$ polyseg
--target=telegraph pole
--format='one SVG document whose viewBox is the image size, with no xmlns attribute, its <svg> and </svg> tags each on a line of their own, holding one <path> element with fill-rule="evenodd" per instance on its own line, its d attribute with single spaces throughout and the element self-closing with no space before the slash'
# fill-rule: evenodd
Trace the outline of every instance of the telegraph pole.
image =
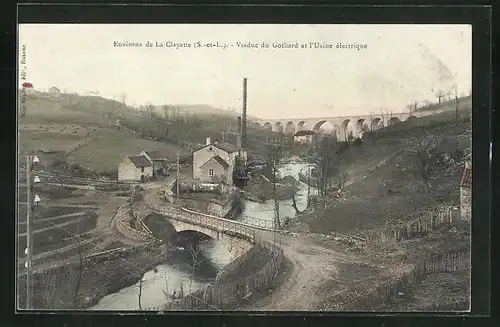
<svg viewBox="0 0 500 327">
<path fill-rule="evenodd" d="M 27 194 L 27 218 L 26 224 L 27 228 L 26 239 L 27 245 L 25 250 L 26 258 L 25 266 L 26 268 L 26 309 L 33 309 L 33 286 L 32 267 L 33 245 L 33 231 L 31 218 L 32 208 L 32 201 L 34 201 L 37 205 L 40 200 L 39 196 L 35 194 L 34 198 L 32 198 L 32 183 L 41 182 L 37 175 L 33 181 L 31 175 L 32 165 L 37 163 L 39 160 L 37 156 L 27 155 L 26 160 L 26 172 Z"/>
<path fill-rule="evenodd" d="M 178 152 L 177 154 L 177 176 L 176 191 L 176 195 L 178 199 L 179 197 L 179 186 L 180 180 L 179 182 L 180 174 L 180 156 Z"/>
<path fill-rule="evenodd" d="M 32 277 L 32 238 L 31 213 L 31 170 L 32 160 L 30 154 L 27 157 L 26 173 L 27 191 L 27 215 L 26 220 L 27 231 L 26 236 L 27 246 L 25 252 L 27 256 L 26 261 L 26 300 L 26 309 L 29 310 L 33 308 L 33 300 Z"/>
</svg>

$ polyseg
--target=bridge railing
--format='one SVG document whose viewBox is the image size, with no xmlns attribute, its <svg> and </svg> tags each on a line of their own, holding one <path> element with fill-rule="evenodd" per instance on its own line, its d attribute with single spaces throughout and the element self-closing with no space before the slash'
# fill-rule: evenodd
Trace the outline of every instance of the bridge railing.
<svg viewBox="0 0 500 327">
<path fill-rule="evenodd" d="M 246 239 L 253 243 L 255 242 L 255 233 L 252 228 L 241 224 L 237 222 L 192 211 L 187 209 L 168 206 L 160 209 L 152 207 L 148 207 L 152 210 L 160 214 L 168 216 L 179 221 L 181 221 L 212 229 L 226 233 L 235 234 L 235 235 Z"/>
<path fill-rule="evenodd" d="M 244 223 L 258 227 L 269 229 L 275 229 L 275 225 L 274 221 L 256 218 L 254 217 L 248 217 L 244 216 L 243 218 L 238 221 L 244 222 Z"/>
</svg>

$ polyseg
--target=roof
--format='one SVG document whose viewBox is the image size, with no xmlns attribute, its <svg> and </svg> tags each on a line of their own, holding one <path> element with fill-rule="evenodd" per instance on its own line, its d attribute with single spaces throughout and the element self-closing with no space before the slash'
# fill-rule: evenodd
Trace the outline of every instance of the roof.
<svg viewBox="0 0 500 327">
<path fill-rule="evenodd" d="M 230 166 L 229 165 L 224 159 L 217 155 L 206 161 L 202 166 L 202 167 L 211 160 L 213 159 L 214 160 L 218 163 L 225 169 L 226 169 Z"/>
<path fill-rule="evenodd" d="M 137 167 L 147 167 L 152 165 L 152 163 L 144 156 L 133 156 L 127 158 Z"/>
<path fill-rule="evenodd" d="M 175 155 L 173 157 L 168 151 L 156 150 L 149 150 L 144 152 L 153 160 L 176 160 Z"/>
<path fill-rule="evenodd" d="M 298 131 L 293 135 L 296 136 L 301 136 L 314 135 L 315 133 L 314 131 L 308 130 L 301 130 L 303 131 Z"/>
<path fill-rule="evenodd" d="M 472 186 L 472 168 L 466 166 L 463 171 L 461 176 L 460 183 L 460 187 L 464 187 L 471 188 Z"/>
<path fill-rule="evenodd" d="M 218 148 L 228 153 L 233 153 L 238 151 L 237 147 L 234 145 L 230 143 L 224 143 L 218 144 L 220 143 L 214 143 L 216 144 L 211 144 L 203 146 L 194 151 L 195 152 L 196 152 L 209 146 L 217 147 Z"/>
<path fill-rule="evenodd" d="M 213 146 L 217 147 L 220 149 L 229 153 L 232 153 L 238 151 L 237 147 L 234 145 L 230 143 L 224 142 L 226 143 L 219 143 L 213 144 Z"/>
</svg>

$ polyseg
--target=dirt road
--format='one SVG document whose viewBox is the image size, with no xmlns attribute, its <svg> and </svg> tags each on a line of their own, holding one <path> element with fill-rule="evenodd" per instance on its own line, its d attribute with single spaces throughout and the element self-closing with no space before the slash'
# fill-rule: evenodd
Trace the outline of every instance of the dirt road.
<svg viewBox="0 0 500 327">
<path fill-rule="evenodd" d="M 363 283 L 372 283 L 383 271 L 383 266 L 379 264 L 370 264 L 370 259 L 331 247 L 326 247 L 320 244 L 305 234 L 297 234 L 297 236 L 279 235 L 277 242 L 281 239 L 281 245 L 284 250 L 284 255 L 292 265 L 291 270 L 282 284 L 270 294 L 254 303 L 240 308 L 241 310 L 258 311 L 305 311 L 318 310 L 319 304 L 329 297 L 357 288 Z M 272 234 L 267 232 L 259 233 L 269 239 L 272 239 Z"/>
</svg>

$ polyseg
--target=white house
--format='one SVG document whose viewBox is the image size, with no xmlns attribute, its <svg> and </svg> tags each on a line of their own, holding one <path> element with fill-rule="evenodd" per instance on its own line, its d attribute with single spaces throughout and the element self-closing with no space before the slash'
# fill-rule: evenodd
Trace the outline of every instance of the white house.
<svg viewBox="0 0 500 327">
<path fill-rule="evenodd" d="M 223 181 L 231 185 L 233 184 L 233 176 L 232 176 L 236 163 L 236 159 L 241 152 L 241 156 L 246 159 L 246 151 L 241 151 L 239 151 L 237 147 L 229 143 L 212 143 L 210 138 L 207 138 L 205 146 L 193 152 L 193 178 L 203 182 L 218 182 Z"/>
<path fill-rule="evenodd" d="M 153 163 L 146 157 L 142 155 L 138 156 L 134 156 L 125 158 L 118 166 L 118 181 L 144 181 L 148 177 L 153 176 Z"/>
<path fill-rule="evenodd" d="M 472 192 L 472 167 L 470 163 L 466 163 L 466 164 L 462 173 L 460 181 L 460 201 L 461 219 L 471 221 L 471 209 L 472 209 L 471 205 L 472 201 L 471 202 Z"/>
<path fill-rule="evenodd" d="M 313 138 L 316 133 L 314 131 L 308 130 L 304 130 L 302 131 L 297 131 L 294 135 L 294 142 L 298 143 L 307 144 L 311 143 Z"/>
<path fill-rule="evenodd" d="M 48 92 L 50 96 L 59 97 L 61 93 L 61 92 L 57 87 L 53 86 L 54 87 L 50 87 Z"/>
</svg>

